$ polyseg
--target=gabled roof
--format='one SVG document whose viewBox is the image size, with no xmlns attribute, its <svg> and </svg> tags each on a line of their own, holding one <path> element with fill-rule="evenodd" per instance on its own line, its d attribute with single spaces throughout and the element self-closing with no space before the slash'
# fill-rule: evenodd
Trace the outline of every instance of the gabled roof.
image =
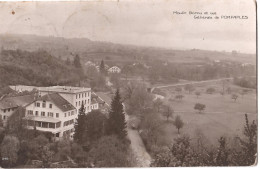
<svg viewBox="0 0 260 169">
<path fill-rule="evenodd" d="M 56 105 L 56 106 L 64 112 L 76 109 L 76 108 L 65 99 L 57 93 L 53 93 L 51 94 L 47 94 L 43 96 L 38 98 L 37 101 L 49 101 Z"/>
<path fill-rule="evenodd" d="M 24 106 L 34 101 L 34 94 L 32 94 L 30 95 L 17 96 L 7 97 L 3 98 L 0 102 L 0 109 L 15 108 L 19 106 Z"/>
<path fill-rule="evenodd" d="M 112 99 L 104 93 L 102 92 L 96 92 L 96 93 L 102 101 L 103 101 L 108 105 L 106 106 L 110 106 L 112 101 Z"/>
</svg>

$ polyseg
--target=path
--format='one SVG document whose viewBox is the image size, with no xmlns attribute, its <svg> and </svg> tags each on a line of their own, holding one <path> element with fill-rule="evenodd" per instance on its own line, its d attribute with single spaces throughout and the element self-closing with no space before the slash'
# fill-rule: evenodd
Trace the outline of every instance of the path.
<svg viewBox="0 0 260 169">
<path fill-rule="evenodd" d="M 131 143 L 131 148 L 132 150 L 137 163 L 135 167 L 150 167 L 151 159 L 151 158 L 148 152 L 147 152 L 142 140 L 137 130 L 135 130 L 131 129 L 130 125 L 127 125 L 128 137 L 130 139 Z M 128 122 L 130 118 L 129 117 L 126 113 L 125 115 L 126 121 Z"/>
<path fill-rule="evenodd" d="M 150 155 L 147 152 L 144 145 L 142 140 L 137 130 L 135 130 L 128 128 L 128 136 L 131 141 L 131 147 L 135 156 L 136 161 L 137 163 L 135 167 L 150 167 L 151 159 Z"/>
</svg>

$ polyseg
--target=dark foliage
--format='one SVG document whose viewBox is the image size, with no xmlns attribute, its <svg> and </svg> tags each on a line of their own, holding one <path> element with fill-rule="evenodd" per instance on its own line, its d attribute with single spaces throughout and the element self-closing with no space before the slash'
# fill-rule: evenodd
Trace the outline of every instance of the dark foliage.
<svg viewBox="0 0 260 169">
<path fill-rule="evenodd" d="M 121 97 L 119 91 L 119 89 L 118 88 L 113 99 L 111 103 L 111 110 L 109 111 L 108 126 L 108 131 L 107 129 L 108 134 L 113 134 L 117 135 L 122 139 L 126 137 L 127 133 L 126 128 L 126 124 L 124 111 L 122 102 L 121 101 Z"/>
</svg>

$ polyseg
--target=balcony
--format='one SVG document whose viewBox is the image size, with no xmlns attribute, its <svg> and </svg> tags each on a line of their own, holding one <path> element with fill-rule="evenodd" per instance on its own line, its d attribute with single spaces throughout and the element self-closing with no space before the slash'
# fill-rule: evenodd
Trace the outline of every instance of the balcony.
<svg viewBox="0 0 260 169">
<path fill-rule="evenodd" d="M 33 129 L 35 125 L 36 127 L 36 129 L 41 131 L 52 132 L 54 134 L 60 132 L 61 128 L 61 121 L 58 119 L 53 118 L 49 117 L 31 116 L 27 116 L 23 118 L 28 129 Z"/>
</svg>

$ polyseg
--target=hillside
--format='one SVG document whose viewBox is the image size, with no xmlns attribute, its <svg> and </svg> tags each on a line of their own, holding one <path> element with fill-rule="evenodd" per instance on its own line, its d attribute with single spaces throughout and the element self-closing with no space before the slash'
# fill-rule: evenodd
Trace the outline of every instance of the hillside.
<svg viewBox="0 0 260 169">
<path fill-rule="evenodd" d="M 48 53 L 44 51 L 36 51 L 32 52 L 17 50 L 3 50 L 0 55 L 0 86 L 15 85 L 19 84 L 24 85 L 46 86 L 53 85 L 58 85 L 69 84 L 73 85 L 77 84 L 79 78 L 79 74 L 77 69 L 72 65 L 68 65 L 63 61 L 57 58 L 52 56 Z"/>
<path fill-rule="evenodd" d="M 104 59 L 108 61 L 126 62 L 138 60 L 155 60 L 157 59 L 166 60 L 170 62 L 204 62 L 210 60 L 228 60 L 235 61 L 243 63 L 249 63 L 256 64 L 256 56 L 251 54 L 233 53 L 228 52 L 210 51 L 200 50 L 196 49 L 188 50 L 176 50 L 153 47 L 141 47 L 132 45 L 128 45 L 116 44 L 108 42 L 104 42 L 92 41 L 86 38 L 81 38 L 67 39 L 59 37 L 44 37 L 32 35 L 0 35 L 0 43 L 1 49 L 10 49 L 14 50 L 18 49 L 30 51 L 35 51 L 41 49 L 45 50 L 54 56 L 59 57 L 65 60 L 68 58 L 72 59 L 76 53 L 80 55 L 83 61 L 92 60 L 97 60 Z"/>
</svg>

